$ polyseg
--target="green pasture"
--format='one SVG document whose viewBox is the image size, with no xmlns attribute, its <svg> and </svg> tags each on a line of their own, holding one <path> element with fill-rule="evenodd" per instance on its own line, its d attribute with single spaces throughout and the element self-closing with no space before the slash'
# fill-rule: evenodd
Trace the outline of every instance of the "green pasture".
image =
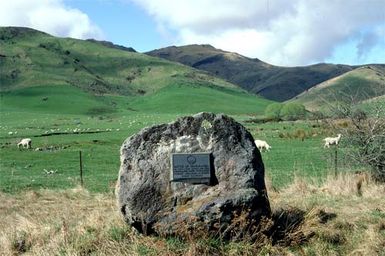
<svg viewBox="0 0 385 256">
<path fill-rule="evenodd" d="M 79 185 L 79 150 L 83 156 L 84 180 L 86 188 L 94 192 L 112 191 L 114 183 L 118 175 L 120 146 L 126 138 L 143 128 L 151 125 L 173 121 L 180 116 L 204 111 L 229 114 L 245 125 L 255 138 L 266 140 L 272 147 L 271 152 L 262 152 L 267 177 L 272 180 L 273 186 L 280 188 L 290 183 L 295 175 L 310 177 L 320 181 L 333 168 L 333 150 L 323 149 L 322 137 L 334 135 L 315 123 L 299 122 L 285 122 L 258 124 L 247 122 L 255 115 L 261 115 L 270 101 L 266 100 L 229 88 L 220 88 L 204 85 L 181 84 L 169 85 L 155 94 L 133 97 L 111 95 L 93 96 L 69 85 L 34 86 L 1 93 L 0 116 L 0 191 L 15 192 L 26 189 L 52 188 L 57 189 L 73 187 Z M 39 147 L 42 151 L 28 150 L 19 150 L 16 145 L 20 139 L 28 137 L 32 138 L 34 150 Z M 346 164 L 342 148 L 339 157 L 339 170 L 353 169 Z M 56 172 L 48 175 L 47 171 Z"/>
<path fill-rule="evenodd" d="M 126 112 L 116 115 L 92 117 L 84 115 L 34 114 L 28 115 L 28 112 L 18 112 L 1 112 L 2 124 L 0 130 L 0 190 L 7 192 L 15 192 L 26 189 L 52 188 L 58 189 L 75 187 L 80 184 L 79 175 L 79 151 L 82 151 L 85 188 L 93 192 L 107 192 L 113 190 L 114 182 L 117 178 L 119 166 L 119 149 L 124 140 L 144 127 L 158 123 L 169 122 L 177 118 L 178 114 L 143 114 Z M 333 158 L 335 152 L 331 149 L 323 149 L 322 141 L 321 128 L 302 123 L 285 123 L 250 124 L 244 123 L 254 137 L 266 140 L 272 147 L 271 152 L 262 152 L 267 177 L 271 179 L 274 187 L 281 188 L 290 183 L 295 176 L 310 177 L 320 181 L 330 172 L 334 171 Z M 42 148 L 44 151 L 22 150 L 17 149 L 16 145 L 20 138 L 29 137 L 33 139 L 33 148 Z M 343 171 L 351 169 L 340 150 L 339 161 L 339 170 Z M 283 137 L 297 134 L 297 130 L 303 130 L 311 134 L 306 139 Z M 246 116 L 233 116 L 240 121 Z M 76 129 L 85 132 L 98 132 L 96 133 L 78 133 Z M 46 174 L 45 170 L 57 172 L 53 174 Z M 50 136 L 41 135 L 55 134 Z"/>
<path fill-rule="evenodd" d="M 2 124 L 0 130 L 0 155 L 1 159 L 0 168 L 0 187 L 1 191 L 14 192 L 25 189 L 50 188 L 64 188 L 73 187 L 79 184 L 79 151 L 82 151 L 83 158 L 84 178 L 87 188 L 91 191 L 109 191 L 110 186 L 117 177 L 119 166 L 119 152 L 120 146 L 125 139 L 142 128 L 157 123 L 168 122 L 174 119 L 176 115 L 153 115 L 143 114 L 101 117 L 93 117 L 78 115 L 70 115 L 66 116 L 54 114 L 41 114 L 28 116 L 29 112 L 19 112 L 5 113 L 1 112 Z M 41 147 L 42 151 L 27 150 L 19 150 L 16 145 L 20 138 L 31 137 L 33 149 Z M 57 172 L 52 175 L 47 175 L 45 170 Z"/>
<path fill-rule="evenodd" d="M 210 86 L 182 84 L 173 84 L 162 89 L 155 94 L 147 96 L 134 98 L 129 104 L 130 108 L 140 111 L 150 113 L 194 113 L 208 111 L 219 113 L 223 112 L 228 114 L 263 113 L 265 107 L 273 102 L 247 93 L 229 88 L 221 88 Z"/>
<path fill-rule="evenodd" d="M 334 132 L 329 130 L 322 124 L 317 124 L 316 122 L 304 121 L 288 122 L 271 122 L 263 124 L 245 124 L 255 139 L 261 139 L 267 141 L 272 148 L 269 152 L 261 152 L 264 161 L 266 177 L 271 180 L 274 188 L 281 188 L 291 183 L 295 177 L 310 179 L 320 183 L 328 174 L 335 174 L 335 148 L 327 149 L 323 148 L 324 143 L 322 138 L 334 136 Z M 351 162 L 348 159 L 343 139 L 341 145 L 337 152 L 337 172 L 355 171 L 361 167 Z"/>
<path fill-rule="evenodd" d="M 1 93 L 1 104 L 2 112 L 11 112 L 18 111 L 30 113 L 26 116 L 34 115 L 34 113 L 46 113 L 69 114 L 86 114 L 91 112 L 95 109 L 104 109 L 108 112 L 114 111 L 113 110 L 112 106 L 97 100 L 97 98 L 86 93 L 77 88 L 66 85 L 60 85 L 56 86 L 41 86 L 29 87 Z"/>
</svg>

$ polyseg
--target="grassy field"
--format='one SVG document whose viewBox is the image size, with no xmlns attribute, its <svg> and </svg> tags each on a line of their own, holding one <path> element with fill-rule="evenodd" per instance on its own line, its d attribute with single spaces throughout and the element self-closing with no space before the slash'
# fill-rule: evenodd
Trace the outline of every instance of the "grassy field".
<svg viewBox="0 0 385 256">
<path fill-rule="evenodd" d="M 383 205 L 384 185 L 375 183 L 363 175 L 356 175 L 354 171 L 364 169 L 349 162 L 344 153 L 346 144 L 343 140 L 338 153 L 338 177 L 334 176 L 334 149 L 323 149 L 322 138 L 335 134 L 323 124 L 309 121 L 254 123 L 248 121 L 263 113 L 265 105 L 259 99 L 231 90 L 212 91 L 210 86 L 189 87 L 175 86 L 166 87 L 157 94 L 133 98 L 118 96 L 92 96 L 67 86 L 27 88 L 1 94 L 0 115 L 0 216 L 0 255 L 53 255 L 114 255 L 350 255 L 385 255 L 385 209 Z M 262 152 L 266 173 L 266 180 L 273 216 L 266 224 L 267 235 L 261 232 L 256 241 L 225 241 L 202 235 L 199 239 L 148 237 L 137 234 L 123 222 L 117 209 L 113 192 L 119 169 L 119 148 L 125 139 L 146 126 L 173 121 L 180 116 L 204 110 L 218 112 L 222 109 L 246 126 L 255 138 L 267 140 L 272 147 L 271 152 Z M 19 150 L 16 145 L 20 138 L 32 137 L 34 150 Z M 79 188 L 79 150 L 83 155 L 84 188 Z M 179 108 L 185 104 L 190 104 L 189 108 Z M 209 95 L 216 92 L 217 99 Z M 183 91 L 187 92 L 191 97 L 184 96 Z"/>
<path fill-rule="evenodd" d="M 122 143 L 126 138 L 143 128 L 150 125 L 173 121 L 184 113 L 167 113 L 158 113 L 127 111 L 114 112 L 102 115 L 96 115 L 52 113 L 22 111 L 16 108 L 12 109 L 8 104 L 0 113 L 1 122 L 0 133 L 0 155 L 1 159 L 0 168 L 0 189 L 4 192 L 16 192 L 28 189 L 36 189 L 45 188 L 56 189 L 70 188 L 79 184 L 79 151 L 82 151 L 85 188 L 93 192 L 107 192 L 111 190 L 117 177 L 119 166 L 119 150 Z M 274 187 L 282 188 L 291 183 L 295 176 L 310 177 L 321 182 L 328 174 L 334 170 L 334 149 L 323 149 L 322 139 L 324 135 L 332 135 L 320 125 L 304 122 L 288 122 L 257 124 L 243 122 L 251 117 L 247 115 L 236 114 L 232 116 L 243 123 L 255 138 L 267 140 L 272 147 L 271 151 L 262 153 L 267 176 L 271 179 Z M 40 148 L 42 151 L 26 150 L 19 150 L 16 145 L 20 138 L 32 137 L 33 148 Z M 344 158 L 343 149 L 339 149 L 339 171 L 348 171 L 355 170 L 357 166 L 351 166 Z M 55 174 L 47 175 L 46 171 L 55 171 Z M 73 112 L 69 107 L 68 112 Z"/>
<path fill-rule="evenodd" d="M 230 89 L 218 91 L 209 86 L 186 86 L 182 85 L 170 85 L 161 90 L 157 94 L 132 98 L 120 96 L 92 96 L 71 86 L 46 86 L 25 88 L 1 93 L 0 116 L 1 121 L 0 132 L 0 190 L 4 192 L 17 192 L 27 189 L 38 189 L 42 188 L 61 189 L 74 187 L 79 184 L 79 151 L 82 151 L 85 188 L 93 192 L 107 192 L 111 190 L 117 177 L 119 166 L 119 149 L 125 139 L 146 126 L 173 121 L 179 116 L 196 113 L 201 111 L 224 112 L 231 115 L 237 120 L 245 125 L 255 138 L 266 140 L 272 147 L 271 151 L 262 153 L 267 176 L 272 180 L 274 187 L 281 188 L 291 183 L 295 176 L 311 177 L 318 181 L 322 181 L 330 171 L 334 171 L 333 150 L 325 150 L 322 146 L 322 138 L 326 135 L 334 135 L 320 124 L 308 122 L 287 122 L 256 124 L 245 122 L 252 117 L 250 113 L 261 114 L 270 102 Z M 20 151 L 16 146 L 19 140 L 28 137 L 32 138 L 34 148 L 40 148 L 41 151 L 27 150 Z M 357 166 L 352 166 L 346 162 L 341 148 L 338 163 L 340 171 L 356 170 Z M 54 171 L 53 175 L 47 175 L 46 171 Z"/>
<path fill-rule="evenodd" d="M 364 181 L 359 195 L 356 186 L 358 177 L 351 174 L 335 176 L 330 176 L 322 183 L 316 184 L 304 179 L 298 178 L 286 188 L 278 192 L 268 184 L 268 192 L 273 214 L 272 221 L 281 225 L 270 235 L 261 233 L 255 242 L 246 239 L 236 242 L 210 238 L 202 234 L 199 239 L 165 238 L 139 235 L 127 227 L 116 208 L 115 199 L 112 194 L 90 193 L 86 190 L 78 188 L 63 190 L 48 190 L 26 191 L 12 195 L 0 192 L 1 205 L 0 210 L 0 251 L 1 255 L 70 255 L 214 255 L 360 255 L 385 255 L 385 208 L 383 200 L 384 185 L 376 184 L 369 179 Z M 271 229 L 271 222 L 266 222 L 265 230 Z"/>
<path fill-rule="evenodd" d="M 264 112 L 265 104 L 259 99 L 231 90 L 212 90 L 211 86 L 188 87 L 182 86 L 168 86 L 157 94 L 133 98 L 118 96 L 91 96 L 74 88 L 66 86 L 25 88 L 2 94 L 0 108 L 0 216 L 0 255 L 53 255 L 147 255 L 334 255 L 343 255 L 353 251 L 367 255 L 379 255 L 384 245 L 381 241 L 385 238 L 383 217 L 385 210 L 381 205 L 383 186 L 367 181 L 357 191 L 357 177 L 351 172 L 360 167 L 351 165 L 344 159 L 343 146 L 339 151 L 339 176 L 330 175 L 334 170 L 333 162 L 334 150 L 323 149 L 322 138 L 333 133 L 321 123 L 303 121 L 256 124 L 247 121 Z M 269 235 L 261 233 L 256 241 L 245 240 L 236 242 L 219 240 L 202 235 L 199 239 L 148 237 L 137 234 L 122 221 L 115 202 L 114 189 L 119 167 L 119 149 L 125 139 L 146 126 L 173 121 L 180 116 L 204 110 L 218 112 L 222 109 L 246 126 L 255 138 L 267 140 L 272 147 L 271 152 L 262 152 L 269 198 L 274 215 L 266 224 Z M 20 138 L 32 138 L 34 150 L 19 150 L 16 145 Z M 83 152 L 84 188 L 80 188 L 79 167 L 79 151 Z M 188 103 L 189 108 L 180 108 Z M 282 223 L 276 231 L 277 223 Z"/>
<path fill-rule="evenodd" d="M 67 188 L 75 186 L 79 181 L 79 151 L 82 151 L 84 160 L 84 178 L 86 182 L 86 187 L 92 191 L 107 191 L 109 184 L 116 179 L 119 166 L 119 149 L 124 139 L 145 126 L 153 124 L 172 120 L 176 115 L 152 115 L 140 114 L 123 116 L 93 117 L 78 115 L 42 114 L 36 115 L 26 112 L 8 112 L 1 115 L 2 122 L 0 139 L 1 147 L 1 163 L 0 167 L 1 173 L 0 186 L 2 191 L 18 191 L 29 188 Z M 25 150 L 19 151 L 15 145 L 22 137 L 31 137 L 33 142 L 33 148 L 39 148 L 43 151 Z M 54 175 L 46 175 L 45 170 L 58 170 Z M 9 132 L 14 133 L 9 136 Z"/>
<path fill-rule="evenodd" d="M 323 138 L 329 136 L 333 136 L 333 131 L 329 130 L 325 124 L 306 121 L 297 121 L 295 122 L 274 122 L 262 124 L 252 124 L 246 123 L 245 125 L 251 132 L 254 138 L 266 140 L 272 148 L 269 152 L 262 152 L 267 177 L 272 181 L 273 186 L 279 189 L 291 184 L 296 177 L 302 177 L 308 179 L 313 179 L 314 182 L 323 182 L 328 175 L 335 173 L 335 148 L 323 149 Z M 353 172 L 363 168 L 349 161 L 343 139 L 341 145 L 337 152 L 337 172 Z"/>
<path fill-rule="evenodd" d="M 86 188 L 94 192 L 108 191 L 112 182 L 116 179 L 119 165 L 119 147 L 126 138 L 146 126 L 175 120 L 178 116 L 205 111 L 228 114 L 243 123 L 253 115 L 260 115 L 271 101 L 249 94 L 234 85 L 187 66 L 137 53 L 109 48 L 97 43 L 88 41 L 53 37 L 38 31 L 22 28 L 0 28 L 0 68 L 0 117 L 1 121 L 0 134 L 0 191 L 14 192 L 29 188 L 69 188 L 78 184 L 79 160 L 79 151 L 83 152 Z M 255 138 L 267 140 L 273 148 L 270 152 L 263 153 L 267 176 L 271 178 L 275 187 L 283 187 L 291 182 L 295 175 L 313 177 L 320 181 L 333 166 L 331 161 L 333 152 L 322 149 L 322 136 L 334 134 L 319 127 L 313 127 L 311 123 L 278 123 L 258 124 L 244 123 Z M 17 142 L 24 137 L 32 137 L 34 147 L 42 151 L 19 151 L 16 147 Z M 340 170 L 356 168 L 346 165 L 341 153 Z M 55 175 L 47 175 L 44 171 L 55 171 Z M 364 69 L 364 71 L 373 73 L 374 69 Z"/>
</svg>

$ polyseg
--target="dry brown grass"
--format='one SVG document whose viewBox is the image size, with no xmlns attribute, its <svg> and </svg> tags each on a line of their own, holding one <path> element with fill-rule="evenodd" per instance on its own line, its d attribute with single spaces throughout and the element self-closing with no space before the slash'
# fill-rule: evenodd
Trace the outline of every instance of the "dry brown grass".
<svg viewBox="0 0 385 256">
<path fill-rule="evenodd" d="M 3 194 L 0 194 L 0 199 L 2 203 L 0 210 L 0 216 L 4 216 L 0 219 L 0 254 L 5 255 L 15 255 L 24 251 L 29 255 L 50 255 L 64 253 L 68 255 L 84 255 L 99 250 L 116 254 L 125 255 L 124 249 L 113 239 L 114 233 L 113 227 L 125 227 L 117 213 L 113 198 L 109 195 L 90 195 L 87 191 L 80 189 L 74 189 L 59 192 L 43 190 L 37 192 L 31 191 L 12 196 Z M 127 234 L 127 238 L 132 237 Z"/>
<path fill-rule="evenodd" d="M 385 222 L 385 184 L 374 183 L 366 173 L 360 173 L 358 174 L 341 174 L 336 177 L 330 175 L 322 184 L 318 185 L 314 182 L 297 177 L 291 185 L 281 191 L 274 193 L 270 193 L 270 199 L 273 207 L 282 207 L 284 208 L 293 207 L 304 210 L 307 214 L 300 230 L 305 233 L 313 235 L 309 242 L 301 247 L 305 254 L 322 255 L 385 255 L 385 233 L 381 228 Z"/>
<path fill-rule="evenodd" d="M 203 236 L 196 238 L 184 240 L 173 238 L 146 237 L 128 229 L 117 211 L 114 197 L 109 194 L 91 194 L 79 188 L 65 191 L 30 191 L 14 195 L 0 194 L 0 255 L 170 255 L 343 255 L 385 255 L 385 185 L 375 183 L 363 174 L 341 175 L 337 177 L 328 177 L 326 181 L 320 185 L 316 183 L 298 178 L 288 187 L 280 191 L 268 190 L 274 218 L 266 222 L 265 229 L 261 228 L 261 233 L 256 235 L 254 240 L 230 242 Z"/>
</svg>

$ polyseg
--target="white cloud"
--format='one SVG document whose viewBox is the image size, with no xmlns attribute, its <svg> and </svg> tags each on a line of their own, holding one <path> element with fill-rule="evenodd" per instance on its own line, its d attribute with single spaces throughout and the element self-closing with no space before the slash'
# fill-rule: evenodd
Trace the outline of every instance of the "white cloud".
<svg viewBox="0 0 385 256">
<path fill-rule="evenodd" d="M 79 38 L 79 39 L 94 38 L 99 39 L 103 38 L 103 34 L 100 28 L 93 24 L 87 15 L 79 10 L 71 8 L 65 5 L 62 0 L 2 0 L 0 4 L 0 26 L 21 26 L 28 27 L 43 31 L 56 36 Z"/>
<path fill-rule="evenodd" d="M 385 53 L 385 39 L 381 35 L 385 26 L 385 1 L 381 0 L 293 0 L 289 1 L 285 0 L 182 0 L 178 1 L 168 0 L 130 0 L 145 9 L 158 23 L 161 27 L 177 32 L 174 44 L 208 43 L 224 50 L 234 51 L 252 57 L 256 57 L 273 64 L 282 65 L 304 65 L 324 61 L 332 57 L 335 50 L 347 43 L 355 42 L 358 51 L 347 53 L 352 55 L 351 59 L 364 62 L 371 62 L 369 53 L 374 49 L 383 48 Z"/>
</svg>

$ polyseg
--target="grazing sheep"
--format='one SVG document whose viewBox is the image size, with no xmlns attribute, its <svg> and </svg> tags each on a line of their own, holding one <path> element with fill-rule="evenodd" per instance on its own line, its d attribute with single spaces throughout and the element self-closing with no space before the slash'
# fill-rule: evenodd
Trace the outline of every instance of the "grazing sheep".
<svg viewBox="0 0 385 256">
<path fill-rule="evenodd" d="M 338 134 L 337 137 L 328 137 L 322 140 L 325 141 L 324 148 L 330 148 L 330 145 L 338 145 L 338 144 L 340 140 L 342 135 L 340 134 Z"/>
<path fill-rule="evenodd" d="M 272 146 L 268 145 L 266 141 L 260 140 L 255 140 L 255 142 L 254 140 L 255 144 L 260 151 L 262 152 L 264 150 L 269 151 L 271 147 Z"/>
<path fill-rule="evenodd" d="M 49 170 L 43 169 L 46 174 L 48 175 L 57 173 L 58 170 Z"/>
<path fill-rule="evenodd" d="M 25 148 L 30 149 L 32 148 L 31 144 L 32 142 L 30 138 L 25 138 L 21 140 L 17 145 L 20 150 L 21 147 Z"/>
</svg>

